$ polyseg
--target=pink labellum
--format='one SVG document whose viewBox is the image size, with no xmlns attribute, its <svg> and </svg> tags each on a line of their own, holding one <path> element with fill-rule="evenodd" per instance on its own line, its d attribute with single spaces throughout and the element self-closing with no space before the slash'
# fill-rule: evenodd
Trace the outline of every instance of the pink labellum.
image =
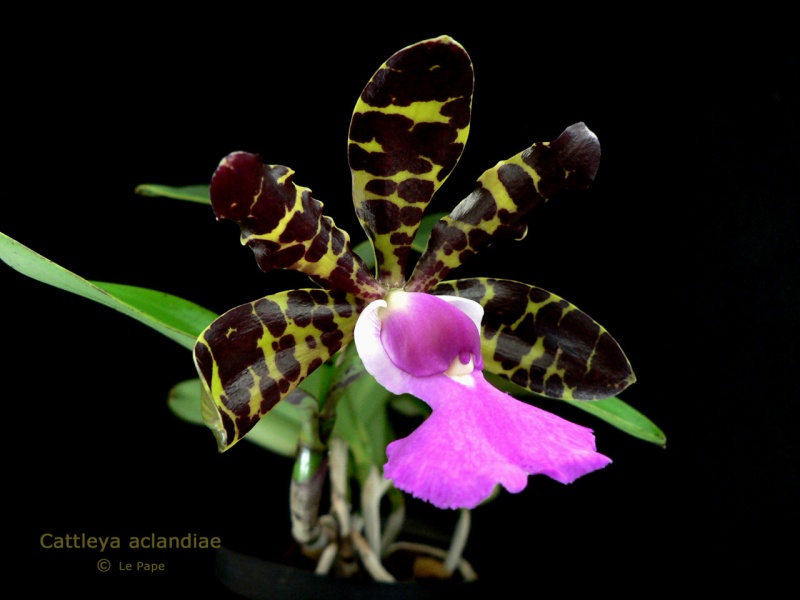
<svg viewBox="0 0 800 600">
<path fill-rule="evenodd" d="M 519 492 L 526 486 L 528 475 L 543 474 L 565 484 L 611 463 L 609 458 L 596 452 L 593 431 L 515 399 L 490 385 L 481 374 L 479 325 L 483 309 L 476 303 L 460 298 L 394 291 L 384 300 L 375 301 L 362 312 L 355 329 L 356 346 L 366 369 L 387 389 L 396 394 L 409 393 L 425 401 L 433 410 L 432 415 L 409 436 L 389 444 L 384 472 L 396 487 L 442 508 L 473 508 L 489 496 L 498 483 L 511 492 Z"/>
</svg>

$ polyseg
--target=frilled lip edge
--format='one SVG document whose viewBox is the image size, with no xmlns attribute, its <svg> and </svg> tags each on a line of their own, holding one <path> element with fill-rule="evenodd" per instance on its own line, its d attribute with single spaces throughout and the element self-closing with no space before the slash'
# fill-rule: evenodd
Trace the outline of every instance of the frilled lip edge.
<svg viewBox="0 0 800 600">
<path fill-rule="evenodd" d="M 518 400 L 490 385 L 479 370 L 451 377 L 442 373 L 426 376 L 416 376 L 402 369 L 392 362 L 381 339 L 382 321 L 378 311 L 387 307 L 387 301 L 377 299 L 364 309 L 355 327 L 355 344 L 366 369 L 381 384 L 395 394 L 409 393 L 425 401 L 434 411 L 411 435 L 388 444 L 384 474 L 398 488 L 440 508 L 473 508 L 490 496 L 498 483 L 514 494 L 524 489 L 529 475 L 541 474 L 565 484 L 609 464 L 612 460 L 596 451 L 594 435 L 591 430 Z M 483 311 L 479 304 L 463 298 L 425 295 L 425 303 L 410 300 L 419 332 L 435 328 L 437 319 L 456 318 L 452 311 L 462 311 L 478 329 Z M 442 339 L 437 342 L 445 348 L 420 348 L 421 352 L 445 352 L 450 340 Z M 430 297 L 442 300 L 436 309 L 431 311 Z M 452 354 L 455 358 L 462 349 L 452 348 Z"/>
</svg>

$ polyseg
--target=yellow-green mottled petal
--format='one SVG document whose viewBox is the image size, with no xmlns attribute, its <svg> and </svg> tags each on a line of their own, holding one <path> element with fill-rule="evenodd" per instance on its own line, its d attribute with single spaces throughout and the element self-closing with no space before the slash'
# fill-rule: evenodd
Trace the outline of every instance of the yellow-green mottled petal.
<svg viewBox="0 0 800 600">
<path fill-rule="evenodd" d="M 460 44 L 445 35 L 403 48 L 384 63 L 368 83 L 356 105 L 350 126 L 349 159 L 353 181 L 353 197 L 357 215 L 375 248 L 379 281 L 387 287 L 400 287 L 405 280 L 405 266 L 410 249 L 424 212 L 434 193 L 453 170 L 461 155 L 468 136 L 473 86 L 473 72 L 470 58 Z"/>
<path fill-rule="evenodd" d="M 430 293 L 461 296 L 480 303 L 484 308 L 481 349 L 486 370 L 509 379 L 518 385 L 551 398 L 574 400 L 596 400 L 616 395 L 636 380 L 630 364 L 618 344 L 604 328 L 573 305 L 545 290 L 515 281 L 485 278 L 475 278 L 438 283 Z"/>
<path fill-rule="evenodd" d="M 301 381 L 351 340 L 358 315 L 364 304 L 360 299 L 348 294 L 317 289 L 305 289 L 278 293 L 232 309 L 215 320 L 200 336 L 195 347 L 195 363 L 204 388 L 203 416 L 206 423 L 214 432 L 221 452 L 237 442 L 274 406 L 291 392 Z"/>
<path fill-rule="evenodd" d="M 240 225 L 242 243 L 251 248 L 261 269 L 265 271 L 277 268 L 299 270 L 327 288 L 339 290 L 365 298 L 377 299 L 383 296 L 384 290 L 375 280 L 361 258 L 351 250 L 348 234 L 335 226 L 333 220 L 322 214 L 322 203 L 313 198 L 309 189 L 293 184 L 294 171 L 287 167 L 276 165 L 265 165 L 259 156 L 243 152 L 235 152 L 222 160 L 212 179 L 210 192 L 212 207 L 218 218 L 231 220 Z"/>
<path fill-rule="evenodd" d="M 442 279 L 453 269 L 485 247 L 500 240 L 523 238 L 526 234 L 529 215 L 538 206 L 563 189 L 585 189 L 593 180 L 599 165 L 600 147 L 596 136 L 581 122 L 566 129 L 555 141 L 538 143 L 484 172 L 477 182 L 475 190 L 434 227 L 426 250 L 420 258 L 406 287 L 406 291 L 425 291 Z"/>
</svg>

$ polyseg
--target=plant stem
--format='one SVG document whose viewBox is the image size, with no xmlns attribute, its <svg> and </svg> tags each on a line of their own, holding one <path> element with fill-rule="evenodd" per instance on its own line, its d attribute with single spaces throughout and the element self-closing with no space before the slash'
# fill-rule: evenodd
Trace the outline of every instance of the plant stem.
<svg viewBox="0 0 800 600">
<path fill-rule="evenodd" d="M 394 542 L 400 533 L 404 524 L 405 518 L 405 501 L 402 492 L 396 488 L 390 487 L 388 492 L 388 496 L 391 506 L 391 511 L 384 525 L 381 540 L 381 557 L 383 555 L 388 546 Z"/>
<path fill-rule="evenodd" d="M 329 572 L 335 560 L 338 553 L 338 546 L 335 542 L 331 542 L 323 551 L 316 566 L 315 573 L 319 575 L 327 575 Z"/>
<path fill-rule="evenodd" d="M 396 580 L 385 568 L 381 562 L 379 557 L 372 549 L 365 539 L 359 532 L 354 530 L 351 534 L 354 544 L 365 567 L 370 574 L 376 581 L 385 582 L 395 582 Z"/>
<path fill-rule="evenodd" d="M 445 561 L 447 553 L 439 548 L 425 544 L 408 542 L 395 542 L 388 547 L 387 552 L 387 556 L 399 551 L 406 551 L 421 554 L 425 554 Z M 461 558 L 458 563 L 458 569 L 465 581 L 473 581 L 477 579 L 477 574 L 469 562 L 465 559 Z"/>
<path fill-rule="evenodd" d="M 376 466 L 373 465 L 365 482 L 362 489 L 361 500 L 361 505 L 364 521 L 366 539 L 375 556 L 381 556 L 381 536 L 380 513 L 380 505 L 382 497 L 390 487 L 391 483 L 381 476 Z"/>
<path fill-rule="evenodd" d="M 452 574 L 460 562 L 465 547 L 467 542 L 471 524 L 471 515 L 470 510 L 461 508 L 460 511 L 459 519 L 456 525 L 450 547 L 447 554 L 444 564 L 444 569 L 448 574 Z"/>
<path fill-rule="evenodd" d="M 342 364 L 338 364 L 327 395 L 320 410 L 319 419 L 319 438 L 322 443 L 327 445 L 329 439 L 336 421 L 336 412 L 339 401 L 352 383 L 363 377 L 365 372 L 356 368 L 351 364 L 345 368 L 340 368 Z M 340 353 L 340 361 L 344 361 L 347 355 L 346 349 Z"/>
<path fill-rule="evenodd" d="M 328 459 L 325 445 L 320 441 L 318 417 L 315 410 L 305 410 L 306 417 L 303 421 L 290 487 L 290 509 L 292 525 L 292 535 L 302 545 L 305 555 L 317 556 L 330 541 L 319 523 L 319 509 L 327 473 Z"/>
<path fill-rule="evenodd" d="M 330 462 L 332 505 L 332 510 L 337 519 L 339 526 L 339 534 L 342 538 L 350 536 L 350 505 L 347 499 L 347 467 L 349 450 L 347 443 L 340 439 L 335 438 L 330 441 Z"/>
<path fill-rule="evenodd" d="M 347 479 L 349 451 L 347 443 L 341 439 L 332 438 L 329 445 L 332 511 L 338 523 L 339 531 L 339 544 L 340 550 L 339 555 L 338 574 L 345 578 L 352 577 L 359 569 L 355 558 L 351 533 L 351 526 L 350 505 L 347 498 Z"/>
<path fill-rule="evenodd" d="M 331 541 L 330 537 L 319 525 L 319 510 L 328 467 L 328 442 L 335 423 L 338 402 L 352 381 L 364 375 L 351 367 L 342 369 L 340 361 L 335 372 L 333 380 L 318 410 L 306 405 L 304 413 L 290 488 L 290 508 L 293 537 L 302 545 L 304 553 L 310 556 L 317 556 Z M 344 360 L 344 351 L 338 360 Z"/>
</svg>

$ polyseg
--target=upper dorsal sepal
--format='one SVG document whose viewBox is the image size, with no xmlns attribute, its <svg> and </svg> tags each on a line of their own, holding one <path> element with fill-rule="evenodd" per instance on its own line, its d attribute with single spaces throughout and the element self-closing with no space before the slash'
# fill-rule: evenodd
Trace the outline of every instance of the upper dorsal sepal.
<svg viewBox="0 0 800 600">
<path fill-rule="evenodd" d="M 365 88 L 355 108 L 350 127 L 349 160 L 353 178 L 353 198 L 357 215 L 374 246 L 379 267 L 379 280 L 388 287 L 400 287 L 405 280 L 405 267 L 410 248 L 424 212 L 433 195 L 451 172 L 460 158 L 468 136 L 473 85 L 472 63 L 462 46 L 446 35 L 415 44 L 397 52 L 375 74 Z"/>
</svg>

